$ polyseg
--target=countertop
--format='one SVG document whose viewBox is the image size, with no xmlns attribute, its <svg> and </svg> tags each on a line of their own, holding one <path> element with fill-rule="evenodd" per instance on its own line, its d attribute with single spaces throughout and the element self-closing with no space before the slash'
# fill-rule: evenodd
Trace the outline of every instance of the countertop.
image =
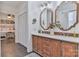
<svg viewBox="0 0 79 59">
<path fill-rule="evenodd" d="M 36 33 L 32 33 L 32 35 L 40 36 L 49 38 L 53 38 L 59 40 L 67 41 L 70 42 L 79 43 L 79 37 L 71 37 L 58 35 L 52 35 L 48 34 Z"/>
</svg>

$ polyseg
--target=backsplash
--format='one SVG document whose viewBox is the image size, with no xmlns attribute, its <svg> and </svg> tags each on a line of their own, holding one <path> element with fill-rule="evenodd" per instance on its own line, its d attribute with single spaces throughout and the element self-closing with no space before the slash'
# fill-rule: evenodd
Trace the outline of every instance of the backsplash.
<svg viewBox="0 0 79 59">
<path fill-rule="evenodd" d="M 45 34 L 50 34 L 50 31 L 46 31 L 38 30 L 38 33 Z"/>
<path fill-rule="evenodd" d="M 75 37 L 79 37 L 79 34 L 75 33 L 71 33 L 59 32 L 54 32 L 54 35 L 59 35 L 66 36 Z"/>
</svg>

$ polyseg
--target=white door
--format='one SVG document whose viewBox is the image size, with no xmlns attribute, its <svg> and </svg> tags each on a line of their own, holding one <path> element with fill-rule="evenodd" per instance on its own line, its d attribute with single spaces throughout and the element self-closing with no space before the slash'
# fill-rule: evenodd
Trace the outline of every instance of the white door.
<svg viewBox="0 0 79 59">
<path fill-rule="evenodd" d="M 19 27 L 19 35 L 18 33 L 19 37 L 19 42 L 26 47 L 27 43 L 28 35 L 28 26 L 27 13 L 25 12 L 21 14 L 20 13 L 18 20 L 20 21 L 18 22 L 19 26 L 18 29 Z"/>
</svg>

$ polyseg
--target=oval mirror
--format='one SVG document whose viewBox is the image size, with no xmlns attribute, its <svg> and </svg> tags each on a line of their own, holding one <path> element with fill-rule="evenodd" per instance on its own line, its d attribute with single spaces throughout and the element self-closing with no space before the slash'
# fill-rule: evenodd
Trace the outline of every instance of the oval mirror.
<svg viewBox="0 0 79 59">
<path fill-rule="evenodd" d="M 66 31 L 69 30 L 73 27 L 78 23 L 77 12 L 77 3 L 76 2 L 68 1 L 67 2 L 65 1 L 63 2 L 57 7 L 56 12 L 56 20 L 55 18 L 56 21 L 55 22 L 57 26 L 58 27 L 62 30 Z"/>
<path fill-rule="evenodd" d="M 53 21 L 53 14 L 51 10 L 47 8 L 44 8 L 40 15 L 40 25 L 44 30 L 48 30 L 52 24 L 53 23 L 52 19 Z"/>
</svg>

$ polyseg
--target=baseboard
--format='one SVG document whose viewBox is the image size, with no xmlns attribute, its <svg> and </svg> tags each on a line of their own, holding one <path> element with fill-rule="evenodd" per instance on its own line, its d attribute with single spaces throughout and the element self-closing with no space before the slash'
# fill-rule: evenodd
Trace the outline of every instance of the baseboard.
<svg viewBox="0 0 79 59">
<path fill-rule="evenodd" d="M 27 49 L 28 48 L 23 45 L 24 44 L 19 43 L 15 43 L 17 44 L 21 44 L 20 45 Z"/>
</svg>

